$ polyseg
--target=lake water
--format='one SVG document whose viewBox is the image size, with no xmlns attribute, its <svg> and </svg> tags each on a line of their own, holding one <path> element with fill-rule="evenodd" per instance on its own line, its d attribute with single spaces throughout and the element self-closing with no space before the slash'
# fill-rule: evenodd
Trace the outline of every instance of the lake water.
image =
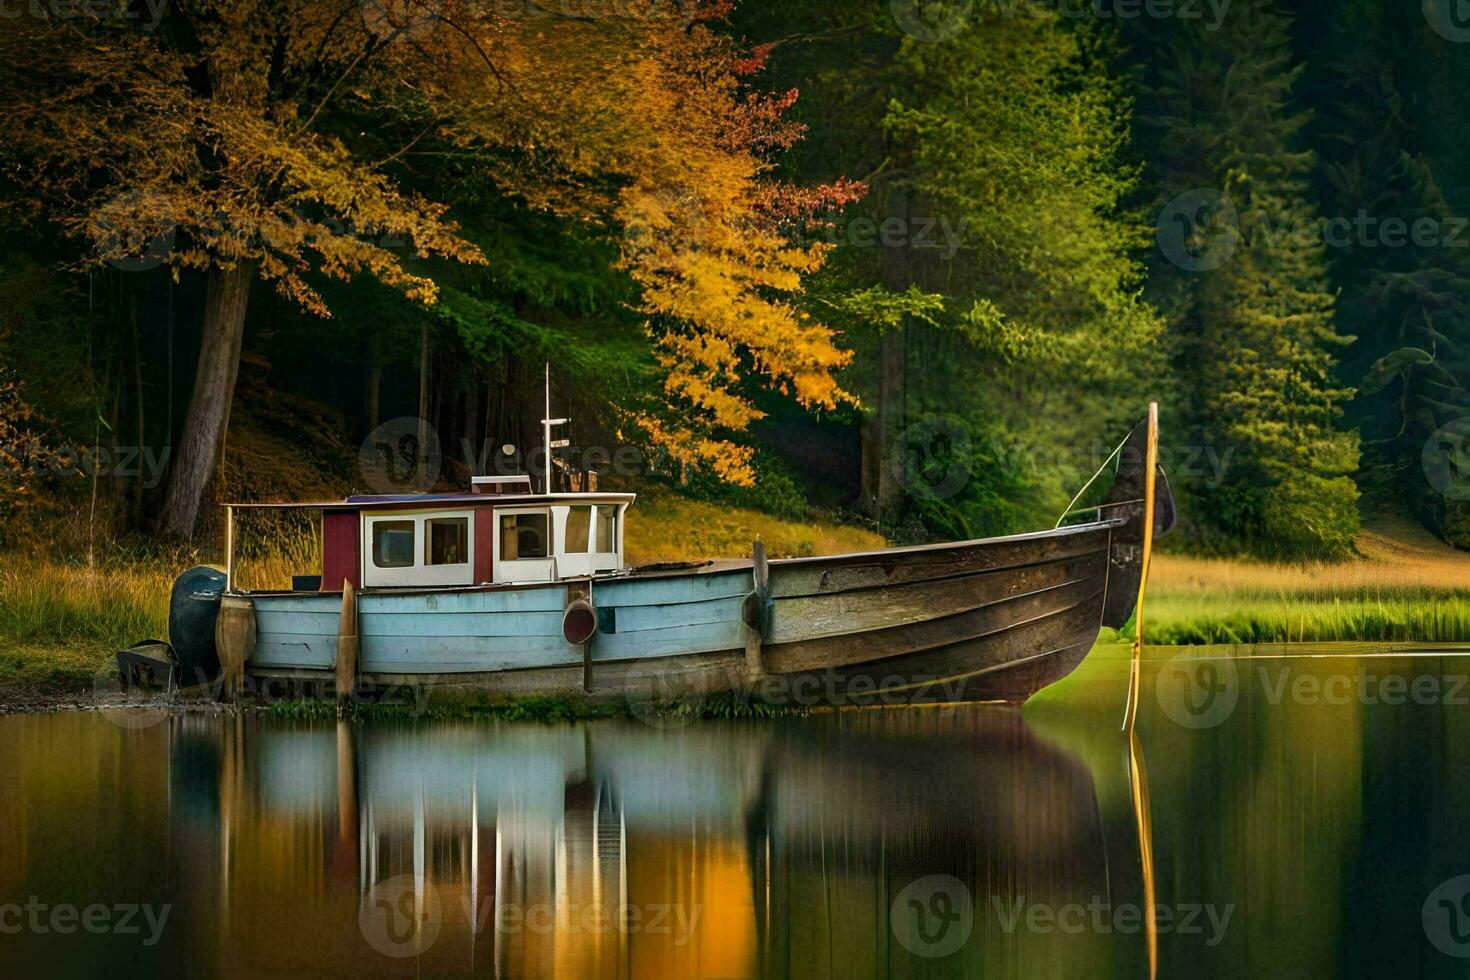
<svg viewBox="0 0 1470 980">
<path fill-rule="evenodd" d="M 267 717 L 85 712 L 0 718 L 0 960 L 13 976 L 107 971 L 234 975 L 479 974 L 511 977 L 1110 976 L 1188 976 L 1466 975 L 1470 968 L 1470 657 L 1453 654 L 1228 659 L 1197 651 L 1176 659 L 1155 651 L 1147 665 L 1136 738 L 1118 732 L 1127 664 L 1100 658 L 1023 711 L 992 706 L 854 711 L 772 721 L 698 722 L 662 729 L 635 720 L 572 725 L 442 724 L 396 727 L 285 723 Z"/>
</svg>

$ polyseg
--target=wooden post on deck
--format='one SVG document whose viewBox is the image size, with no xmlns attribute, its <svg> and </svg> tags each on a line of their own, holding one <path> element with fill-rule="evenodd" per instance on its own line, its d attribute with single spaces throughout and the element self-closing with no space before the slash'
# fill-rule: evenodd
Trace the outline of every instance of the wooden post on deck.
<svg viewBox="0 0 1470 980">
<path fill-rule="evenodd" d="M 233 587 L 233 570 L 234 564 L 233 560 L 234 536 L 234 510 L 232 506 L 226 505 L 225 550 L 225 574 L 226 578 L 224 591 L 229 592 Z"/>
<path fill-rule="evenodd" d="M 1150 401 L 1148 411 L 1145 450 L 1144 506 L 1140 581 L 1135 613 L 1136 632 L 1131 654 L 1130 681 L 1123 730 L 1130 731 L 1135 722 L 1141 681 L 1141 659 L 1143 648 L 1144 622 L 1144 604 L 1151 559 L 1155 520 L 1156 477 L 1158 465 L 1158 404 Z"/>
<path fill-rule="evenodd" d="M 358 631 L 356 595 L 353 584 L 349 580 L 343 582 L 343 596 L 339 622 L 339 630 L 335 671 L 336 696 L 339 707 L 345 707 L 353 697 L 357 679 L 360 641 Z"/>
<path fill-rule="evenodd" d="M 757 538 L 753 544 L 752 563 L 753 587 L 742 602 L 742 615 L 746 628 L 745 654 L 747 679 L 757 680 L 765 675 L 762 648 L 763 635 L 766 627 L 766 606 L 769 593 L 769 573 L 766 553 L 763 542 Z"/>
</svg>

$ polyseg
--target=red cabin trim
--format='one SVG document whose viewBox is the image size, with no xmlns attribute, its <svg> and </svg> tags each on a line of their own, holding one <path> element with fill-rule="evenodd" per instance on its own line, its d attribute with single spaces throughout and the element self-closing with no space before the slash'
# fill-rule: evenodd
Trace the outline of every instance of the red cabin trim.
<svg viewBox="0 0 1470 980">
<path fill-rule="evenodd" d="M 494 577 L 494 535 L 495 509 L 491 507 L 476 507 L 474 511 L 474 559 L 473 580 L 475 584 L 492 582 Z"/>
<path fill-rule="evenodd" d="M 351 582 L 355 589 L 361 588 L 360 527 L 360 514 L 356 511 L 326 511 L 323 515 L 323 567 L 321 589 L 325 591 L 342 591 L 345 582 Z"/>
</svg>

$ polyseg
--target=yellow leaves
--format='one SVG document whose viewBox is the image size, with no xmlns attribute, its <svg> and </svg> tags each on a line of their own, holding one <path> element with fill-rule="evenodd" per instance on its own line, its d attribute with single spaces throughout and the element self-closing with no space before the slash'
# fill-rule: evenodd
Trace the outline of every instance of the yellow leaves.
<svg viewBox="0 0 1470 980">
<path fill-rule="evenodd" d="M 734 179 L 726 186 L 679 173 L 682 183 L 624 189 L 618 210 L 624 230 L 623 264 L 643 288 L 643 308 L 661 323 L 656 338 L 667 375 L 665 389 L 675 404 L 688 404 L 697 410 L 696 419 L 711 427 L 740 431 L 762 416 L 740 391 L 743 363 L 804 405 L 831 409 L 849 397 L 838 385 L 834 375 L 852 356 L 836 346 L 836 333 L 795 308 L 791 298 L 801 290 L 803 276 L 819 268 L 826 254 L 825 246 L 792 247 L 754 203 L 758 199 L 754 165 L 724 168 Z M 681 432 L 682 453 L 703 444 L 713 454 L 707 462 L 724 475 L 742 473 L 725 440 L 690 440 Z"/>
<path fill-rule="evenodd" d="M 682 468 L 707 467 L 724 481 L 741 486 L 753 486 L 754 473 L 751 465 L 754 453 L 753 448 L 702 435 L 690 426 L 671 427 L 655 416 L 645 413 L 634 415 L 634 422 L 646 432 L 654 444 L 664 450 L 672 461 Z"/>
<path fill-rule="evenodd" d="M 726 439 L 762 416 L 747 398 L 752 383 L 772 384 L 808 406 L 830 408 L 848 398 L 833 376 L 849 359 L 832 331 L 795 307 L 804 279 L 821 267 L 829 246 L 794 246 L 770 214 L 777 192 L 765 154 L 788 144 L 798 130 L 781 117 L 796 95 L 752 97 L 735 72 L 743 53 L 701 23 L 617 13 L 596 17 L 528 16 L 521 6 L 433 0 L 434 18 L 401 37 L 378 34 L 357 9 L 324 0 L 199 0 L 188 7 L 195 38 L 181 46 L 175 32 L 144 33 L 79 22 L 67 30 L 27 19 L 0 31 L 0 161 L 28 172 L 22 187 L 81 237 L 101 220 L 113 245 L 91 251 L 92 261 L 120 260 L 171 234 L 160 260 L 177 271 L 248 261 L 284 296 L 312 313 L 329 314 L 312 281 L 369 274 L 426 306 L 439 296 L 428 260 L 481 263 L 486 259 L 447 216 L 446 187 L 426 187 L 422 197 L 390 178 L 415 165 L 414 153 L 466 161 L 527 206 L 590 225 L 623 227 L 622 264 L 642 288 L 642 306 L 652 319 L 670 409 L 687 417 L 677 429 L 649 428 L 660 443 L 734 481 L 748 478 L 749 454 Z M 146 187 L 165 203 L 151 212 L 109 207 L 110 197 Z M 76 30 L 108 43 L 100 48 L 76 44 Z"/>
</svg>

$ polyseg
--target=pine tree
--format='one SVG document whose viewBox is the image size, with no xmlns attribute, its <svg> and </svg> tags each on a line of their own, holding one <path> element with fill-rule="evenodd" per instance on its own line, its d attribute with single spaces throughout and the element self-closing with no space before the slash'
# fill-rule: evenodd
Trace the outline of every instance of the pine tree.
<svg viewBox="0 0 1470 980">
<path fill-rule="evenodd" d="M 1286 17 L 1268 0 L 1236 3 L 1217 31 L 1206 31 L 1187 22 L 1175 23 L 1151 85 L 1141 143 L 1153 161 L 1160 208 L 1160 256 L 1154 261 L 1182 386 L 1180 406 L 1193 420 L 1190 437 L 1223 465 L 1184 476 L 1204 527 L 1260 554 L 1337 556 L 1349 552 L 1358 526 L 1356 499 L 1357 436 L 1338 427 L 1343 404 L 1353 394 L 1334 379 L 1334 366 L 1347 340 L 1337 333 L 1320 215 L 1311 189 L 1315 156 L 1301 147 L 1307 116 L 1292 93 L 1301 68 L 1294 67 Z"/>
<path fill-rule="evenodd" d="M 1470 545 L 1470 502 L 1446 496 L 1425 477 L 1424 446 L 1441 427 L 1470 413 L 1470 312 L 1464 298 L 1470 290 L 1470 256 L 1455 244 L 1457 223 L 1409 117 L 1403 96 L 1405 67 L 1426 60 L 1424 31 L 1404 30 L 1403 11 L 1386 8 L 1384 0 L 1353 0 L 1334 10 L 1330 30 L 1324 32 L 1317 87 L 1325 108 L 1311 129 L 1322 161 L 1323 204 L 1340 223 L 1355 222 L 1365 233 L 1330 235 L 1340 330 L 1357 338 L 1343 360 L 1341 378 L 1360 387 L 1348 414 L 1363 432 L 1363 470 L 1358 483 L 1379 507 L 1409 506 L 1420 519 L 1456 544 Z"/>
</svg>

